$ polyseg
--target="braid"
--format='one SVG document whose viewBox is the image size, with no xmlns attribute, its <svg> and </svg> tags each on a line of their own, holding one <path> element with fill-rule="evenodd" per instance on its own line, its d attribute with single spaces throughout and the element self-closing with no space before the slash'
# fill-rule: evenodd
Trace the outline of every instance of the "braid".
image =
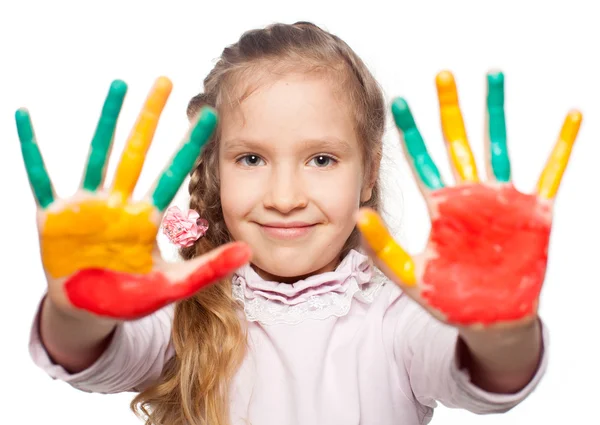
<svg viewBox="0 0 600 425">
<path fill-rule="evenodd" d="M 202 168 L 200 166 L 196 166 L 192 172 L 190 177 L 190 181 L 188 186 L 190 195 L 189 208 L 198 212 L 203 210 L 201 191 Z M 180 249 L 180 255 L 186 260 L 193 259 L 196 255 L 196 246 L 197 242 L 193 245 L 188 247 L 184 247 Z"/>
</svg>

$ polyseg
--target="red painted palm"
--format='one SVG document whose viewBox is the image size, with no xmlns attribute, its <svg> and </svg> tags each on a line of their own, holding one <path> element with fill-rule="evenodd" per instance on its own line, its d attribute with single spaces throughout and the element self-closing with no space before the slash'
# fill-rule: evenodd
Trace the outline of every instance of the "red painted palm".
<svg viewBox="0 0 600 425">
<path fill-rule="evenodd" d="M 566 166 L 581 122 L 581 114 L 573 110 L 567 115 L 557 143 L 539 180 L 536 192 L 531 194 L 520 193 L 512 186 L 504 116 L 504 76 L 500 73 L 488 74 L 487 119 L 486 125 L 487 181 L 481 181 L 466 135 L 453 76 L 448 72 L 441 72 L 436 79 L 440 107 L 441 123 L 457 186 L 447 187 L 428 153 L 406 101 L 397 98 L 392 107 L 394 118 L 402 136 L 404 148 L 428 207 L 431 220 L 431 231 L 425 252 L 411 257 L 394 241 L 376 213 L 365 208 L 359 215 L 358 225 L 375 262 L 384 272 L 418 302 L 440 320 L 460 326 L 477 326 L 503 323 L 526 322 L 536 316 L 539 297 L 545 276 L 552 221 L 553 201 Z"/>
</svg>

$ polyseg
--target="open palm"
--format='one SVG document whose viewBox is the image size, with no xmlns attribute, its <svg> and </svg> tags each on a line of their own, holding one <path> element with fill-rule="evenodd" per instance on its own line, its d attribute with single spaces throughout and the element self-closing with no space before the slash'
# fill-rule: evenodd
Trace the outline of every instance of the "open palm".
<svg viewBox="0 0 600 425">
<path fill-rule="evenodd" d="M 377 265 L 407 293 L 439 319 L 460 326 L 471 326 L 523 322 L 536 316 L 540 293 L 545 275 L 552 220 L 553 201 L 569 158 L 581 121 L 581 114 L 573 110 L 567 115 L 558 140 L 541 176 L 535 194 L 524 194 L 517 191 L 511 183 L 511 170 L 507 147 L 504 108 L 504 77 L 502 73 L 488 73 L 487 117 L 486 124 L 487 181 L 481 181 L 468 141 L 459 105 L 455 81 L 451 73 L 444 70 L 436 78 L 442 127 L 457 186 L 447 188 L 429 154 L 406 101 L 400 98 L 394 101 L 392 111 L 403 140 L 403 146 L 428 207 L 431 220 L 431 231 L 426 249 L 419 255 L 411 256 L 394 241 L 378 215 L 373 210 L 365 209 L 359 214 L 358 226 Z"/>
<path fill-rule="evenodd" d="M 125 82 L 115 80 L 109 90 L 95 134 L 92 141 L 85 173 L 80 189 L 70 199 L 57 199 L 38 148 L 28 111 L 24 109 L 17 110 L 16 121 L 24 160 L 31 187 L 38 206 L 38 223 L 42 261 L 48 280 L 48 295 L 56 305 L 65 310 L 82 309 L 98 315 L 119 319 L 134 319 L 147 315 L 172 302 L 191 296 L 203 287 L 225 276 L 247 262 L 250 257 L 249 247 L 240 243 L 232 243 L 185 263 L 167 263 L 161 257 L 156 241 L 156 236 L 164 211 L 174 197 L 216 127 L 216 113 L 207 107 L 202 111 L 197 122 L 182 144 L 145 199 L 135 202 L 131 197 L 140 175 L 146 155 L 162 112 L 172 88 L 171 82 L 163 77 L 157 80 L 140 114 L 123 152 L 111 188 L 103 188 L 106 166 L 117 122 L 127 89 Z"/>
</svg>

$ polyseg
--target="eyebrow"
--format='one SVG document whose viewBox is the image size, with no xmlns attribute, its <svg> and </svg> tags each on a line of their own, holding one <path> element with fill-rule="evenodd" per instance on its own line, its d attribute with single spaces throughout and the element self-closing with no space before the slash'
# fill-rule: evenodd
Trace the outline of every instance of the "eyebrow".
<svg viewBox="0 0 600 425">
<path fill-rule="evenodd" d="M 333 137 L 334 138 L 312 139 L 308 139 L 303 141 L 304 148 L 308 150 L 317 149 L 327 151 L 338 151 L 344 153 L 348 153 L 352 152 L 352 146 L 348 141 Z"/>
<path fill-rule="evenodd" d="M 305 139 L 300 142 L 302 149 L 307 150 L 337 151 L 343 153 L 350 153 L 352 150 L 352 146 L 348 141 L 334 137 L 327 137 L 325 138 L 317 138 Z M 237 138 L 235 139 L 230 139 L 223 142 L 223 148 L 226 152 L 230 151 L 241 150 L 259 151 L 264 149 L 264 144 L 259 141 L 254 140 L 242 139 Z"/>
</svg>

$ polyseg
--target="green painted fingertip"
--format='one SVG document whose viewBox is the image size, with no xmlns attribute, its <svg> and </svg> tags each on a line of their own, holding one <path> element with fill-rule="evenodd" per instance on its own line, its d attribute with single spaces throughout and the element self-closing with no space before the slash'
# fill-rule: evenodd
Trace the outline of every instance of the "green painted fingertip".
<svg viewBox="0 0 600 425">
<path fill-rule="evenodd" d="M 127 83 L 122 80 L 118 79 L 115 79 L 111 84 L 110 88 L 110 92 L 120 93 L 124 96 L 127 91 L 128 88 Z"/>
<path fill-rule="evenodd" d="M 405 132 L 416 127 L 415 121 L 409 106 L 407 102 L 404 98 L 396 98 L 392 103 L 391 108 L 395 123 L 398 128 L 404 132 Z"/>
<path fill-rule="evenodd" d="M 511 173 L 510 159 L 508 154 L 506 124 L 504 105 L 505 101 L 504 90 L 504 74 L 501 72 L 490 72 L 487 76 L 488 89 L 487 98 L 488 119 L 489 125 L 488 130 L 488 134 L 490 145 L 490 158 L 492 170 L 496 179 L 501 182 L 506 182 L 510 181 Z"/>
<path fill-rule="evenodd" d="M 488 81 L 496 81 L 502 84 L 504 83 L 504 75 L 502 71 L 498 70 L 493 70 L 495 71 L 490 71 L 487 73 Z"/>
<path fill-rule="evenodd" d="M 216 110 L 207 106 L 202 108 L 198 119 L 194 127 L 190 136 L 190 140 L 194 143 L 198 143 L 202 146 L 209 140 L 213 133 L 217 125 L 218 121 L 218 116 Z"/>
<path fill-rule="evenodd" d="M 116 128 L 117 123 L 122 107 L 127 90 L 127 84 L 121 80 L 114 80 L 111 84 L 103 106 L 96 130 L 92 139 L 90 151 L 83 184 L 83 188 L 89 191 L 95 191 L 101 183 L 104 170 L 107 162 L 107 158 Z"/>
<path fill-rule="evenodd" d="M 504 103 L 504 74 L 501 72 L 491 72 L 487 74 L 488 90 L 487 101 L 488 107 L 503 107 Z"/>
<path fill-rule="evenodd" d="M 21 149 L 23 159 L 30 184 L 37 203 L 43 208 L 49 206 L 54 200 L 52 185 L 45 167 L 41 153 L 37 145 L 29 111 L 24 108 L 19 108 L 15 114 L 15 118 Z"/>
<path fill-rule="evenodd" d="M 21 142 L 26 141 L 31 141 L 33 138 L 33 130 L 31 124 L 31 120 L 29 111 L 25 108 L 21 108 L 16 111 L 15 116 L 16 123 L 19 136 Z"/>
<path fill-rule="evenodd" d="M 406 100 L 402 98 L 396 98 L 392 103 L 392 112 L 396 125 L 403 132 L 404 145 L 416 172 L 419 178 L 425 186 L 431 190 L 436 190 L 444 187 L 441 176 L 437 167 L 428 152 L 423 139 L 416 125 L 414 118 Z"/>
<path fill-rule="evenodd" d="M 110 119 L 111 123 L 117 119 L 120 113 L 128 88 L 127 84 L 121 80 L 114 80 L 111 84 L 102 108 L 101 117 L 108 118 Z"/>
<path fill-rule="evenodd" d="M 161 211 L 167 207 L 175 196 L 181 185 L 194 166 L 203 148 L 210 139 L 216 127 L 218 120 L 217 114 L 215 110 L 209 107 L 205 107 L 201 112 L 197 121 L 189 136 L 189 138 L 181 147 L 172 160 L 170 164 L 160 177 L 152 195 L 152 203 Z"/>
</svg>

